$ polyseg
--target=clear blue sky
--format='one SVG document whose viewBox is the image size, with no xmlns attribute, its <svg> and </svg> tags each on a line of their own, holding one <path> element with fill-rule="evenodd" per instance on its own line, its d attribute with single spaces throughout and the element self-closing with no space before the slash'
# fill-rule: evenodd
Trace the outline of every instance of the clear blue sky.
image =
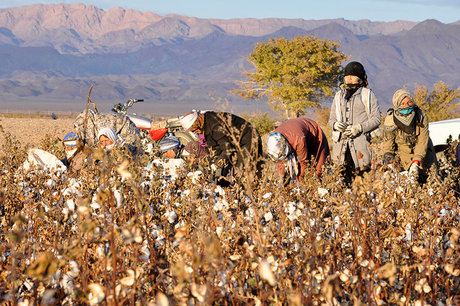
<svg viewBox="0 0 460 306">
<path fill-rule="evenodd" d="M 92 4 L 105 10 L 117 6 L 144 11 L 150 11 L 159 15 L 174 14 L 205 18 L 217 18 L 221 19 L 240 18 L 264 18 L 269 17 L 315 19 L 344 18 L 350 20 L 369 19 L 373 21 L 392 21 L 399 20 L 422 21 L 428 19 L 436 19 L 444 23 L 448 23 L 460 20 L 460 0 L 333 0 L 212 0 L 88 0 L 84 1 L 64 0 L 59 1 L 47 0 L 0 0 L 0 8 L 10 7 L 41 3 L 77 3 Z"/>
</svg>

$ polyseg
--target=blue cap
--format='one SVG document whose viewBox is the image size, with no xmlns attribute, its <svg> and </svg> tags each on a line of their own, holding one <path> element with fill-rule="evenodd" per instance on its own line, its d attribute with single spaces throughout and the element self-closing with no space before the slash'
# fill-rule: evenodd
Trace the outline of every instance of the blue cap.
<svg viewBox="0 0 460 306">
<path fill-rule="evenodd" d="M 74 132 L 71 132 L 67 134 L 64 138 L 63 142 L 65 142 L 76 141 L 80 139 L 80 135 L 79 134 Z M 71 145 L 69 146 L 73 146 L 75 145 Z"/>
</svg>

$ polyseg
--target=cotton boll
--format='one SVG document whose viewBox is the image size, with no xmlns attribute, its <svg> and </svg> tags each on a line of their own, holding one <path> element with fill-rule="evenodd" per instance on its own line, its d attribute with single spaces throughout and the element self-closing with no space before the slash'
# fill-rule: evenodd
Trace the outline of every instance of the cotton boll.
<svg viewBox="0 0 460 306">
<path fill-rule="evenodd" d="M 267 192 L 269 193 L 265 193 L 263 196 L 263 199 L 268 199 L 272 197 L 272 193 L 271 192 Z"/>
<path fill-rule="evenodd" d="M 171 224 L 175 222 L 177 218 L 177 215 L 175 211 L 169 211 L 164 214 L 164 216 L 169 220 L 167 221 Z"/>
<path fill-rule="evenodd" d="M 62 278 L 60 282 L 61 289 L 62 288 L 63 288 L 65 293 L 67 294 L 71 294 L 73 291 L 74 286 L 73 277 L 72 277 L 67 274 L 65 274 Z"/>
<path fill-rule="evenodd" d="M 139 258 L 145 261 L 148 261 L 150 257 L 150 251 L 148 246 L 147 245 L 143 245 L 140 250 L 140 254 Z"/>
<path fill-rule="evenodd" d="M 228 207 L 228 202 L 225 200 L 218 200 L 214 206 L 213 207 L 214 210 L 217 211 L 222 211 L 223 209 Z"/>
<path fill-rule="evenodd" d="M 68 210 L 73 212 L 74 210 L 75 212 L 75 206 L 76 208 L 75 201 L 72 199 L 68 199 L 66 202 L 66 206 L 68 209 Z"/>
<path fill-rule="evenodd" d="M 263 260 L 259 265 L 259 274 L 262 279 L 266 281 L 272 286 L 276 285 L 275 278 L 271 269 L 270 265 L 267 261 Z"/>
<path fill-rule="evenodd" d="M 50 281 L 50 282 L 53 286 L 53 287 L 57 285 L 59 282 L 60 277 L 61 279 L 61 272 L 62 271 L 58 270 L 51 276 Z"/>
<path fill-rule="evenodd" d="M 72 260 L 73 261 L 69 261 L 68 266 L 69 266 L 69 270 L 66 274 L 73 278 L 75 278 L 79 275 L 80 271 L 79 267 L 77 262 Z"/>
<path fill-rule="evenodd" d="M 187 224 L 183 221 L 181 221 L 177 222 L 174 226 L 174 230 L 175 228 L 176 230 L 182 227 L 185 227 L 186 225 Z"/>
<path fill-rule="evenodd" d="M 98 257 L 102 258 L 105 257 L 106 253 L 104 247 L 105 246 L 99 245 L 96 250 L 96 255 L 97 253 Z"/>
<path fill-rule="evenodd" d="M 192 182 L 193 184 L 197 184 L 202 175 L 202 171 L 198 170 L 199 171 L 195 171 L 193 174 L 192 178 Z"/>
<path fill-rule="evenodd" d="M 152 238 L 155 239 L 159 236 L 160 232 L 156 229 L 153 229 L 151 232 Z"/>
<path fill-rule="evenodd" d="M 43 206 L 45 212 L 49 212 L 50 208 L 49 208 L 47 204 L 46 206 L 46 204 L 42 202 L 42 206 Z"/>
<path fill-rule="evenodd" d="M 100 209 L 101 207 L 99 203 L 95 202 L 91 203 L 90 207 L 94 210 Z"/>
<path fill-rule="evenodd" d="M 140 229 L 138 227 L 134 226 L 130 228 L 123 228 L 122 231 L 122 235 L 125 243 L 128 244 L 133 243 L 131 242 L 141 243 L 143 239 L 142 238 L 142 233 Z"/>
<path fill-rule="evenodd" d="M 413 233 L 411 223 L 407 223 L 405 227 L 405 240 L 409 242 L 412 241 L 413 236 L 412 233 Z"/>
<path fill-rule="evenodd" d="M 224 196 L 225 195 L 225 191 L 221 186 L 217 186 L 214 191 L 220 196 Z"/>
<path fill-rule="evenodd" d="M 88 297 L 88 301 L 90 304 L 91 305 L 95 305 L 100 303 L 104 300 L 105 296 L 103 287 L 100 285 L 96 283 L 91 283 L 93 284 L 89 284 L 88 287 L 90 291 Z"/>
<path fill-rule="evenodd" d="M 318 194 L 320 197 L 324 197 L 327 193 L 328 195 L 328 190 L 324 188 L 318 188 Z"/>
<path fill-rule="evenodd" d="M 266 212 L 268 213 L 264 214 L 264 218 L 266 222 L 268 222 L 272 220 L 273 218 L 273 216 L 271 212 Z"/>
<path fill-rule="evenodd" d="M 169 302 L 168 299 L 163 293 L 159 292 L 156 297 L 156 301 L 155 305 L 160 306 L 169 306 Z"/>
<path fill-rule="evenodd" d="M 119 190 L 115 189 L 114 188 L 113 193 L 115 200 L 117 209 L 118 208 L 120 208 L 122 206 L 123 202 L 123 196 L 121 192 Z"/>
<path fill-rule="evenodd" d="M 128 275 L 128 276 L 121 279 L 120 278 L 120 283 L 125 286 L 132 286 L 134 284 L 135 280 L 135 274 L 134 270 L 130 270 L 132 269 L 126 271 Z"/>
<path fill-rule="evenodd" d="M 289 201 L 287 209 L 286 207 L 284 211 L 288 213 L 287 218 L 291 221 L 292 221 L 296 220 L 301 213 L 300 212 L 297 208 L 294 202 L 290 202 Z"/>
<path fill-rule="evenodd" d="M 48 180 L 45 184 L 45 186 L 50 187 L 48 188 L 55 187 L 56 184 L 55 183 L 52 179 L 48 179 Z"/>
<path fill-rule="evenodd" d="M 247 209 L 245 213 L 246 217 L 244 218 L 251 220 L 253 220 L 255 217 L 255 213 L 254 209 L 250 207 L 250 208 Z"/>
</svg>

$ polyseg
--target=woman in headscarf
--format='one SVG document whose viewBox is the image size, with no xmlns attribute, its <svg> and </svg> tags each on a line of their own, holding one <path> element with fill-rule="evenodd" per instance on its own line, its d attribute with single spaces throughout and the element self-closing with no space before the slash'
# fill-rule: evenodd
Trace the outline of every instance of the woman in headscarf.
<svg viewBox="0 0 460 306">
<path fill-rule="evenodd" d="M 294 118 L 286 121 L 274 130 L 267 138 L 267 144 L 266 148 L 267 154 L 274 161 L 278 162 L 279 175 L 286 176 L 286 167 L 292 180 L 300 180 L 304 175 L 308 165 L 314 168 L 317 176 L 321 178 L 322 167 L 329 158 L 330 153 L 327 139 L 323 131 L 315 121 L 305 118 Z"/>
<path fill-rule="evenodd" d="M 413 101 L 411 94 L 406 89 L 400 89 L 395 92 L 392 100 L 393 108 L 388 111 L 384 124 L 384 135 L 385 139 L 384 146 L 384 163 L 394 163 L 396 156 L 400 161 L 401 170 L 407 170 L 409 174 L 415 177 L 424 179 L 431 166 L 436 163 L 436 157 L 434 148 L 431 140 L 429 136 L 428 123 L 428 117 Z"/>
<path fill-rule="evenodd" d="M 369 149 L 369 143 L 371 132 L 375 131 L 379 126 L 381 122 L 381 115 L 377 99 L 372 90 L 368 89 L 367 75 L 362 64 L 358 62 L 351 62 L 344 68 L 344 83 L 336 94 L 333 101 L 330 114 L 329 123 L 333 130 L 332 159 L 339 164 L 344 166 L 343 174 L 347 183 L 350 183 L 355 174 L 359 174 L 370 169 L 371 161 L 371 155 Z"/>
<path fill-rule="evenodd" d="M 121 145 L 123 144 L 123 140 L 121 136 L 119 136 L 114 132 L 112 128 L 108 127 L 104 127 L 99 131 L 97 136 L 98 140 L 98 146 L 106 150 L 106 151 L 110 151 L 117 145 Z"/>
</svg>

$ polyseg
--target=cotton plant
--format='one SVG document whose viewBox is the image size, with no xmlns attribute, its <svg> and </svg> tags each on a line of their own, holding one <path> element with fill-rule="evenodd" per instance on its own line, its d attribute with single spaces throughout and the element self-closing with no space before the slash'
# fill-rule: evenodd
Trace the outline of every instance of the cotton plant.
<svg viewBox="0 0 460 306">
<path fill-rule="evenodd" d="M 2 237 L 0 263 L 7 268 L 1 275 L 13 280 L 0 289 L 2 299 L 18 303 L 68 303 L 147 304 L 153 302 L 195 304 L 251 303 L 340 304 L 367 303 L 371 304 L 432 303 L 438 300 L 445 304 L 453 303 L 454 299 L 451 289 L 458 284 L 459 217 L 458 200 L 449 186 L 433 180 L 420 188 L 396 172 L 387 174 L 375 168 L 349 187 L 342 186 L 335 172 L 325 173 L 321 181 L 308 177 L 297 185 L 281 187 L 276 173 L 266 169 L 257 185 L 236 184 L 230 188 L 221 188 L 190 171 L 172 181 L 160 172 L 142 173 L 145 164 L 116 155 L 113 160 L 104 160 L 104 167 L 94 172 L 84 170 L 81 178 L 73 180 L 62 176 L 52 182 L 46 175 L 15 172 L 14 158 L 0 159 L 0 197 L 3 202 L 1 220 Z"/>
</svg>

